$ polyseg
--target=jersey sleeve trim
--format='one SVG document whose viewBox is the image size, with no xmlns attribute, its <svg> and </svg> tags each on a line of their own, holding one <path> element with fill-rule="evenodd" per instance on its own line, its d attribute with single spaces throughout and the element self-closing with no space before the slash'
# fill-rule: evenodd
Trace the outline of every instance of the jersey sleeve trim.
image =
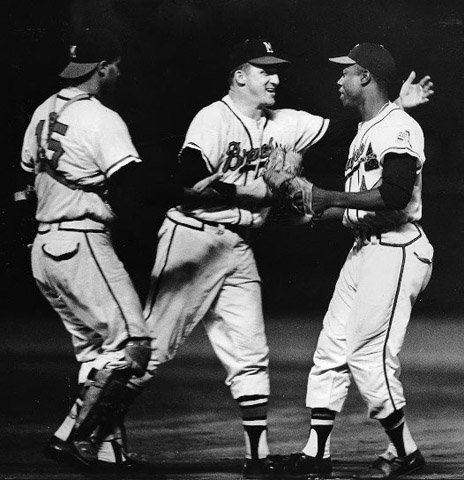
<svg viewBox="0 0 464 480">
<path fill-rule="evenodd" d="M 200 146 L 192 142 L 190 142 L 184 145 L 179 153 L 178 158 L 180 159 L 182 152 L 185 148 L 191 148 L 197 150 L 201 153 L 201 155 L 207 166 L 209 172 L 214 172 L 213 166 L 212 165 Z"/>
<path fill-rule="evenodd" d="M 403 147 L 390 147 L 385 150 L 381 153 L 379 161 L 382 165 L 386 155 L 390 153 L 405 154 L 415 158 L 419 161 L 421 166 L 424 162 L 424 160 L 422 156 L 411 148 Z"/>
<path fill-rule="evenodd" d="M 309 146 L 313 146 L 315 144 L 323 137 L 326 132 L 330 122 L 330 120 L 328 119 L 323 118 L 321 126 L 319 130 L 311 142 Z"/>
<path fill-rule="evenodd" d="M 34 171 L 34 167 L 27 164 L 23 161 L 22 160 L 20 164 L 23 170 L 29 173 L 33 173 Z"/>
<path fill-rule="evenodd" d="M 111 177 L 114 173 L 124 166 L 132 162 L 141 162 L 141 159 L 132 155 L 128 155 L 114 164 L 106 170 L 105 174 L 107 177 Z"/>
</svg>

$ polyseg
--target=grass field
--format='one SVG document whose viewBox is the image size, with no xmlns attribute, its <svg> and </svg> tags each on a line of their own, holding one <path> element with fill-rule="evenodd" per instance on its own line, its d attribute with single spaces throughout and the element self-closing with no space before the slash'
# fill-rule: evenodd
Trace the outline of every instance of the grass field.
<svg viewBox="0 0 464 480">
<path fill-rule="evenodd" d="M 177 358 L 160 370 L 158 378 L 133 407 L 128 419 L 130 448 L 151 464 L 148 472 L 128 474 L 100 474 L 77 471 L 44 458 L 41 449 L 67 411 L 73 399 L 77 369 L 67 336 L 58 319 L 52 315 L 48 318 L 25 318 L 9 319 L 2 346 L 0 363 L 2 386 L 0 417 L 0 478 L 5 480 L 110 478 L 159 479 L 209 479 L 226 480 L 239 479 L 243 454 L 243 439 L 238 410 L 223 382 L 224 373 L 210 346 L 201 325 L 197 328 Z M 407 413 L 412 433 L 429 463 L 425 469 L 412 477 L 421 480 L 464 479 L 464 357 L 462 353 L 464 323 L 458 317 L 440 318 L 419 314 L 413 317 L 403 352 L 403 380 L 408 400 Z M 305 441 L 308 428 L 308 411 L 304 406 L 306 379 L 321 323 L 321 316 L 314 314 L 310 317 L 297 313 L 290 315 L 268 314 L 267 330 L 271 353 L 271 387 L 269 439 L 272 453 L 288 453 L 300 450 Z M 332 439 L 332 451 L 335 467 L 334 478 L 348 478 L 372 460 L 385 446 L 385 437 L 377 422 L 367 419 L 364 406 L 354 384 L 343 413 L 338 416 Z"/>
</svg>

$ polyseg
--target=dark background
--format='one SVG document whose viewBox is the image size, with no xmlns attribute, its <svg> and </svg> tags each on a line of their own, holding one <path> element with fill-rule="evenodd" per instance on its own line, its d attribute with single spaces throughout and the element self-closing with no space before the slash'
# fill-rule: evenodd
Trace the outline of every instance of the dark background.
<svg viewBox="0 0 464 480">
<path fill-rule="evenodd" d="M 2 27 L 4 55 L 3 71 L 7 78 L 7 88 L 3 88 L 3 115 L 5 119 L 2 165 L 0 259 L 1 300 L 5 312 L 48 312 L 49 308 L 38 292 L 31 277 L 27 244 L 33 237 L 34 225 L 22 219 L 18 206 L 11 202 L 13 192 L 22 187 L 19 164 L 22 138 L 31 114 L 38 104 L 63 86 L 57 75 L 66 64 L 69 39 L 80 27 L 104 25 L 116 30 L 124 42 L 126 52 L 119 99 L 112 105 L 126 120 L 136 146 L 144 161 L 149 163 L 155 173 L 171 181 L 176 157 L 189 123 L 199 109 L 227 93 L 226 68 L 227 52 L 231 45 L 244 39 L 262 37 L 270 39 L 278 52 L 293 61 L 281 83 L 278 105 L 306 110 L 329 118 L 352 115 L 340 108 L 336 85 L 340 69 L 327 61 L 327 57 L 346 54 L 357 42 L 371 41 L 384 44 L 394 55 L 403 79 L 414 68 L 419 78 L 426 74 L 432 75 L 436 92 L 430 103 L 410 112 L 421 124 L 425 133 L 427 161 L 424 172 L 424 206 L 423 225 L 436 250 L 435 268 L 432 281 L 416 308 L 441 313 L 464 309 L 464 262 L 461 248 L 464 230 L 464 175 L 463 60 L 464 34 L 462 1 L 452 0 L 435 1 L 313 0 L 67 0 L 41 1 L 9 0 L 2 3 Z M 265 308 L 271 310 L 325 310 L 338 273 L 351 243 L 350 233 L 340 225 L 322 224 L 314 229 L 283 226 L 274 220 L 253 234 L 254 247 L 263 280 Z M 158 207 L 142 211 L 133 226 L 117 226 L 116 241 L 118 249 L 143 296 L 155 252 L 155 236 L 166 206 L 162 201 Z M 313 148 L 305 159 L 307 176 L 323 187 L 343 188 L 343 164 L 347 151 L 342 149 Z M 394 99 L 399 89 L 397 84 L 391 93 Z"/>
</svg>

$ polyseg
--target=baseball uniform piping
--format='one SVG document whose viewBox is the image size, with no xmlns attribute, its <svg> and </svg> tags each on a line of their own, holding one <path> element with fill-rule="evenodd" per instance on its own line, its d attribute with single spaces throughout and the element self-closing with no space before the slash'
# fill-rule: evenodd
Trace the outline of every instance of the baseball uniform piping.
<svg viewBox="0 0 464 480">
<path fill-rule="evenodd" d="M 128 334 L 130 337 L 130 330 L 129 325 L 127 319 L 124 314 L 123 310 L 117 298 L 105 276 L 104 272 L 100 265 L 92 248 L 88 232 L 84 232 L 84 235 L 91 254 L 97 267 L 100 272 L 103 279 L 120 312 L 122 318 L 124 322 Z"/>
<path fill-rule="evenodd" d="M 172 220 L 168 216 L 167 218 L 175 224 L 171 236 L 168 247 L 166 252 L 166 256 L 161 270 L 156 282 L 153 295 L 151 295 L 151 301 L 149 311 L 145 316 L 146 321 L 151 315 L 156 299 L 159 288 L 159 284 L 164 272 L 168 262 L 170 251 L 172 246 L 175 233 L 179 225 L 178 223 Z"/>
<path fill-rule="evenodd" d="M 128 162 L 129 163 L 132 161 L 139 162 L 140 160 L 139 158 L 135 156 L 130 154 L 121 159 L 106 170 L 105 175 L 108 176 L 112 175 L 114 172 L 123 166 L 122 163 L 127 161 L 129 159 L 133 159 Z"/>
<path fill-rule="evenodd" d="M 317 133 L 314 137 L 313 139 L 310 143 L 307 148 L 314 145 L 316 143 L 321 139 L 328 127 L 328 123 L 329 123 L 327 119 L 322 119 L 321 127 L 320 128 Z"/>
<path fill-rule="evenodd" d="M 394 108 L 388 112 L 381 118 L 377 121 L 368 127 L 361 137 L 361 139 L 360 143 L 363 144 L 364 139 L 369 131 L 374 127 L 385 120 L 388 116 L 396 110 L 401 110 L 398 108 Z"/>
<path fill-rule="evenodd" d="M 250 147 L 254 149 L 253 144 L 252 138 L 246 126 L 240 118 L 227 103 L 222 100 L 220 100 L 230 111 L 237 119 L 242 125 L 246 132 L 250 142 Z"/>
<path fill-rule="evenodd" d="M 387 333 L 383 350 L 383 364 L 384 376 L 389 396 L 394 409 L 397 410 L 391 391 L 390 383 L 389 382 L 386 367 L 386 353 L 388 342 L 389 337 L 398 301 L 399 294 L 403 276 L 406 258 L 406 251 L 404 245 L 402 248 L 402 262 L 398 281 L 394 299 L 392 312 L 390 318 Z"/>
<path fill-rule="evenodd" d="M 245 130 L 247 134 L 250 144 L 250 148 L 252 149 L 254 148 L 252 138 L 246 126 L 240 118 L 234 111 L 225 101 L 221 100 L 221 102 L 225 104 L 230 111 L 237 119 L 241 124 Z M 248 171 L 246 171 L 244 181 L 244 185 L 248 184 L 247 183 L 248 175 Z M 267 125 L 267 120 L 266 123 Z"/>
</svg>

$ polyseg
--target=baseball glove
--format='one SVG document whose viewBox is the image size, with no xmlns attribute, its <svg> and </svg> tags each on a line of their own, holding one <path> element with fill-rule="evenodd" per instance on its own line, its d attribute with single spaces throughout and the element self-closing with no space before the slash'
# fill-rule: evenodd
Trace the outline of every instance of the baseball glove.
<svg viewBox="0 0 464 480">
<path fill-rule="evenodd" d="M 303 168 L 302 162 L 303 158 L 301 154 L 292 149 L 279 145 L 281 146 L 274 147 L 271 152 L 265 166 L 265 171 L 273 171 L 284 172 L 293 175 L 301 175 Z"/>
<path fill-rule="evenodd" d="M 273 194 L 281 198 L 287 203 L 296 211 L 301 215 L 305 216 L 307 219 L 311 219 L 315 214 L 312 208 L 312 194 L 313 184 L 305 178 L 299 177 L 284 171 L 268 170 L 264 174 L 264 180 Z"/>
</svg>

